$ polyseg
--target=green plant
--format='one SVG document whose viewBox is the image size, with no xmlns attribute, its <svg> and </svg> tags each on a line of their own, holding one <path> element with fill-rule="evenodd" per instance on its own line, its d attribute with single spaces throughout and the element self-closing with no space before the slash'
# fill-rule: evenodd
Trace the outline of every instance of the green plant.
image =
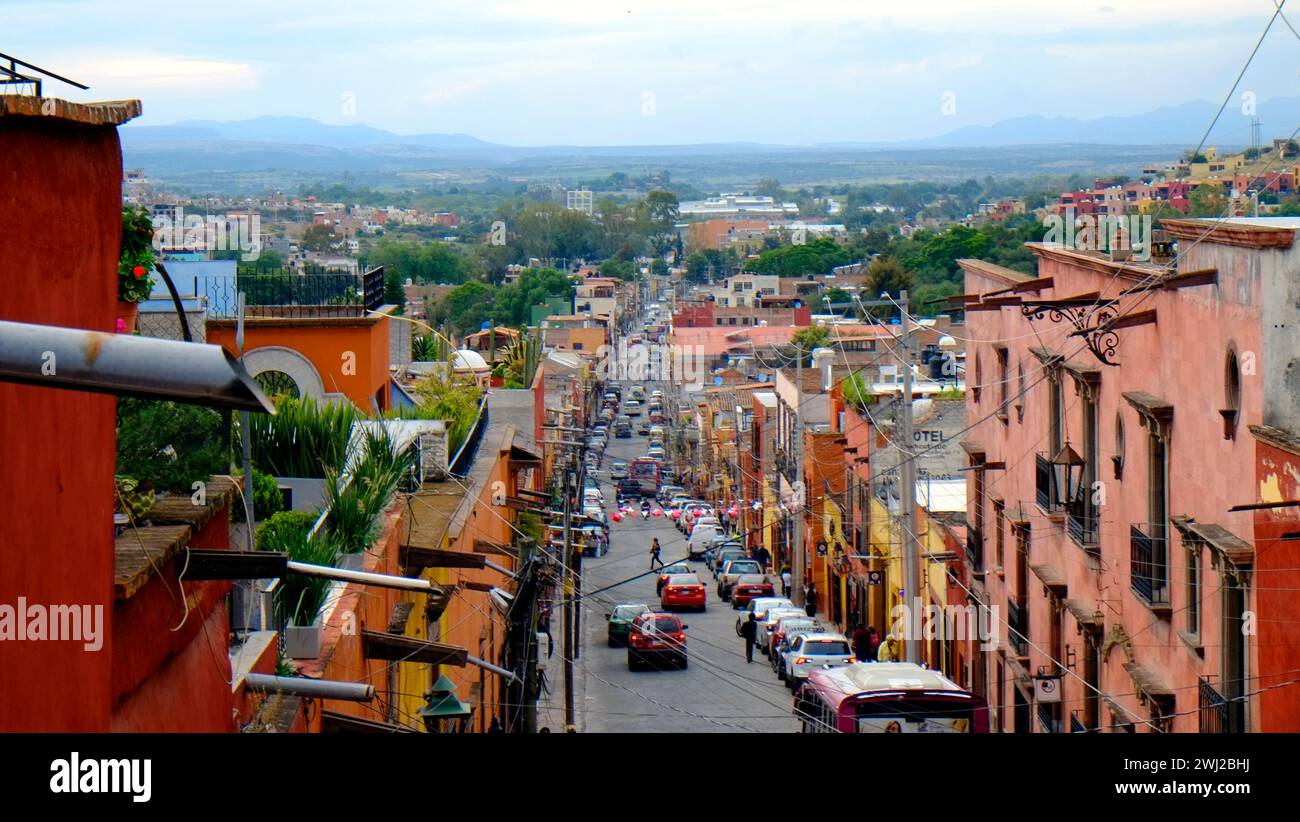
<svg viewBox="0 0 1300 822">
<path fill-rule="evenodd" d="M 950 388 L 933 395 L 933 399 L 944 400 L 958 400 L 964 398 L 965 393 L 962 389 Z"/>
<path fill-rule="evenodd" d="M 257 526 L 255 542 L 257 550 L 283 550 L 275 547 L 304 541 L 319 517 L 318 513 L 303 511 L 280 511 L 265 519 Z"/>
<path fill-rule="evenodd" d="M 288 571 L 282 578 L 275 595 L 275 605 L 279 623 L 306 626 L 312 625 L 324 605 L 331 583 L 329 579 Z M 319 538 L 308 540 L 305 533 L 290 528 L 276 532 L 273 538 L 268 540 L 264 550 L 286 552 L 293 561 L 316 565 L 333 567 L 338 560 L 338 551 L 331 541 Z"/>
<path fill-rule="evenodd" d="M 178 403 L 123 397 L 117 401 L 117 473 L 138 480 L 142 488 L 175 493 L 192 494 L 194 482 L 205 482 L 212 474 L 225 474 L 229 469 L 229 456 L 222 430 L 220 413 L 210 408 Z"/>
<path fill-rule="evenodd" d="M 860 373 L 854 373 L 844 379 L 841 384 L 844 400 L 859 407 L 864 407 L 874 404 L 877 399 Z"/>
<path fill-rule="evenodd" d="M 123 209 L 118 272 L 118 299 L 127 302 L 139 302 L 147 300 L 152 290 L 153 281 L 149 274 L 155 262 L 152 245 L 154 229 L 147 210 L 141 206 L 125 205 Z"/>
<path fill-rule="evenodd" d="M 436 341 L 433 335 L 429 334 L 412 336 L 412 357 L 414 361 L 423 362 L 432 362 L 438 360 L 438 354 Z"/>
<path fill-rule="evenodd" d="M 331 543 L 340 554 L 350 554 L 362 552 L 377 538 L 379 530 L 377 520 L 370 511 L 370 501 L 367 496 L 367 487 L 354 476 L 345 483 L 339 475 L 332 474 L 326 477 L 326 502 L 328 513 L 325 525 L 325 539 Z"/>
<path fill-rule="evenodd" d="M 275 477 L 264 473 L 254 468 L 253 475 L 254 497 L 253 501 L 255 518 L 263 521 L 284 510 L 284 498 Z M 244 504 L 237 504 L 232 506 L 232 522 L 241 522 L 245 520 Z"/>
<path fill-rule="evenodd" d="M 448 421 L 448 453 L 453 456 L 465 442 L 477 419 L 483 392 L 472 382 L 454 377 L 448 378 L 432 377 L 416 384 L 412 390 L 417 402 L 416 409 L 396 408 L 385 414 L 385 418 L 414 419 L 442 419 Z"/>
<path fill-rule="evenodd" d="M 115 513 L 124 513 L 129 514 L 133 522 L 143 519 L 153 507 L 155 500 L 155 494 L 150 490 L 140 488 L 140 482 L 133 477 L 115 476 Z"/>
<path fill-rule="evenodd" d="M 332 471 L 341 471 L 345 463 L 348 443 L 353 425 L 362 415 L 351 405 L 344 403 L 321 404 L 310 398 L 283 398 L 277 405 L 277 415 L 253 414 L 250 423 L 254 464 L 261 470 L 273 476 L 324 478 Z"/>
</svg>

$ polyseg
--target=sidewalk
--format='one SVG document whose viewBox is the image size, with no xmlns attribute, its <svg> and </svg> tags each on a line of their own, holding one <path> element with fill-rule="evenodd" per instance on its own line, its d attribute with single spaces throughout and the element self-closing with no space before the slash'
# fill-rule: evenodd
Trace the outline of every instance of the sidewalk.
<svg viewBox="0 0 1300 822">
<path fill-rule="evenodd" d="M 539 637 L 539 671 L 544 671 L 548 691 L 541 694 L 537 704 L 537 725 L 539 733 L 543 728 L 549 728 L 550 733 L 565 733 L 564 676 L 563 637 L 566 630 L 564 608 L 557 608 L 552 617 L 551 633 L 555 641 L 554 653 L 547 657 L 548 650 L 545 636 Z M 574 694 L 575 706 L 581 706 L 584 700 L 585 686 L 585 669 L 581 666 L 582 658 L 574 661 Z M 582 732 L 585 727 L 583 712 L 575 711 L 575 723 L 577 732 Z M 580 644 L 584 638 L 579 637 Z"/>
</svg>

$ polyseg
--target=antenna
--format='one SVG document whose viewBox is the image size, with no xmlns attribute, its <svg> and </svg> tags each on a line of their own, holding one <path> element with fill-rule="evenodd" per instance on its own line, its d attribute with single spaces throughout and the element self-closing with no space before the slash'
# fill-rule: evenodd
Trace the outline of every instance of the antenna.
<svg viewBox="0 0 1300 822">
<path fill-rule="evenodd" d="M 34 96 L 41 97 L 43 81 L 41 77 L 25 75 L 19 71 L 19 67 L 30 70 L 45 77 L 59 81 L 86 91 L 89 87 L 7 54 L 0 53 L 0 86 L 31 84 L 34 88 Z"/>
</svg>

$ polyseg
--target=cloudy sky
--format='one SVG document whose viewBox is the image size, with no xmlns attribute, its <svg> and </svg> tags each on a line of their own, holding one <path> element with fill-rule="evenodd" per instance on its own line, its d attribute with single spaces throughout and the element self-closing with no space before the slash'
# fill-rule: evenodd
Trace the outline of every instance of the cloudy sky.
<svg viewBox="0 0 1300 822">
<path fill-rule="evenodd" d="M 146 0 L 0 2 L 0 49 L 92 86 L 90 93 L 60 87 L 56 93 L 74 100 L 141 98 L 145 124 L 166 124 L 190 118 L 229 120 L 265 115 L 304 116 L 331 123 L 362 123 L 402 133 L 459 132 L 506 144 L 652 144 L 736 141 L 795 144 L 908 139 L 1029 114 L 1088 118 L 1137 113 L 1192 100 L 1221 100 L 1274 10 L 1273 0 L 1108 0 L 1068 4 L 1029 0 L 655 0 L 409 0 L 348 2 L 272 0 L 169 4 Z M 1296 124 L 1270 124 L 1266 100 L 1300 94 L 1300 38 L 1279 18 L 1240 87 L 1257 95 L 1265 134 Z M 1288 16 L 1300 31 L 1300 2 Z"/>
</svg>

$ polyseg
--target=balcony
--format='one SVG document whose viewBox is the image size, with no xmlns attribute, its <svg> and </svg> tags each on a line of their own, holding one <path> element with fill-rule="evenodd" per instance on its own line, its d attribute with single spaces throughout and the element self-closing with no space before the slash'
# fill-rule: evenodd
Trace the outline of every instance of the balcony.
<svg viewBox="0 0 1300 822">
<path fill-rule="evenodd" d="M 1035 477 L 1036 501 L 1039 508 L 1046 512 L 1054 512 L 1059 510 L 1056 500 L 1057 496 L 1054 489 L 1053 472 L 1049 457 L 1045 454 L 1040 453 L 1035 455 Z"/>
<path fill-rule="evenodd" d="M 1007 618 L 1009 642 L 1018 657 L 1028 657 L 1029 653 L 1028 628 L 1029 628 L 1028 611 L 1027 607 L 1019 605 L 1009 598 L 1007 608 L 1008 614 Z"/>
<path fill-rule="evenodd" d="M 245 293 L 247 317 L 287 318 L 361 317 L 383 305 L 384 271 L 380 266 L 361 274 L 333 272 L 300 274 L 284 269 L 277 272 L 240 275 L 209 275 L 197 277 L 195 284 L 196 296 L 205 299 L 208 318 L 231 319 L 238 315 L 238 292 Z"/>
<path fill-rule="evenodd" d="M 1164 539 L 1149 536 L 1134 524 L 1131 528 L 1131 589 L 1149 605 L 1168 607 L 1167 575 L 1166 577 Z"/>
<path fill-rule="evenodd" d="M 983 535 L 980 529 L 970 526 L 967 530 L 966 553 L 969 564 L 973 573 L 982 573 L 984 569 L 983 554 Z"/>
<path fill-rule="evenodd" d="M 1242 733 L 1242 702 L 1236 701 L 1231 702 L 1216 690 L 1207 678 L 1199 678 L 1199 723 L 1198 732 L 1203 733 Z"/>
<path fill-rule="evenodd" d="M 1081 499 L 1068 507 L 1066 520 L 1067 530 L 1070 537 L 1081 546 L 1095 550 L 1098 539 L 1096 511 L 1087 510 L 1091 507 L 1086 500 Z"/>
</svg>

